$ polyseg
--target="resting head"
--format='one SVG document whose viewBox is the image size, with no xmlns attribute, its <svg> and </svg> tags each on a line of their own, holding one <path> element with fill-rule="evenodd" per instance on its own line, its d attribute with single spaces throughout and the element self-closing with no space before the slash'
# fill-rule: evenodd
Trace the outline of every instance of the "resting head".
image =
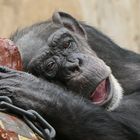
<svg viewBox="0 0 140 140">
<path fill-rule="evenodd" d="M 105 107 L 109 110 L 113 110 L 117 108 L 122 98 L 122 88 L 113 75 L 110 68 L 106 65 L 104 61 L 99 58 L 96 54 L 90 47 L 87 42 L 88 38 L 86 32 L 80 23 L 74 18 L 70 15 L 66 13 L 61 12 L 57 12 L 53 14 L 51 21 L 42 22 L 26 28 L 22 30 L 16 32 L 11 38 L 19 48 L 23 61 L 25 70 L 37 76 L 47 80 L 60 82 L 61 84 L 69 90 L 73 91 L 73 93 L 88 99 L 95 104 Z"/>
</svg>

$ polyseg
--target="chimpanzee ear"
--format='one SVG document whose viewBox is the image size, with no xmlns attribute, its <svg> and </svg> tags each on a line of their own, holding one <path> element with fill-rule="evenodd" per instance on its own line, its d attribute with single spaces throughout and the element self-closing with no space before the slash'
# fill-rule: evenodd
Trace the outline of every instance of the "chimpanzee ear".
<svg viewBox="0 0 140 140">
<path fill-rule="evenodd" d="M 52 19 L 54 23 L 63 25 L 63 26 L 72 31 L 79 34 L 85 38 L 87 39 L 87 36 L 85 31 L 81 24 L 74 18 L 70 15 L 66 13 L 62 12 L 55 12 L 52 17 Z"/>
</svg>

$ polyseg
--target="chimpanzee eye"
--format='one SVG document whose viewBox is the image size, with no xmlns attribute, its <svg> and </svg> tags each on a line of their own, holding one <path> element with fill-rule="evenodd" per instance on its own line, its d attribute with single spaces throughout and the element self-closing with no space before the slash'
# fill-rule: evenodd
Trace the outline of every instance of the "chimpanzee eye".
<svg viewBox="0 0 140 140">
<path fill-rule="evenodd" d="M 71 47 L 73 42 L 74 41 L 68 40 L 70 41 L 64 42 L 63 46 L 65 49 Z"/>
<path fill-rule="evenodd" d="M 54 68 L 54 64 L 56 64 L 52 61 L 47 64 L 47 68 L 48 70 L 52 70 Z"/>
</svg>

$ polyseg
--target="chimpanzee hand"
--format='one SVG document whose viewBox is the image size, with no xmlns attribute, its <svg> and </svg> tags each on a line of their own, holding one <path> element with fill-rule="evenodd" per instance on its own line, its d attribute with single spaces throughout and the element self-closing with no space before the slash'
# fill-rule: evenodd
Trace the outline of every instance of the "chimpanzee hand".
<svg viewBox="0 0 140 140">
<path fill-rule="evenodd" d="M 44 97 L 42 94 L 43 92 L 44 94 L 45 87 L 45 83 L 48 83 L 40 79 L 39 79 L 32 75 L 27 73 L 10 69 L 6 67 L 0 67 L 0 96 L 6 96 L 10 97 L 15 105 L 28 109 L 30 108 L 30 109 L 35 107 L 34 104 L 35 103 L 40 104 L 37 102 L 41 102 L 41 105 Z M 49 91 L 49 87 L 48 85 L 48 89 Z M 47 93 L 47 90 L 46 91 Z"/>
</svg>

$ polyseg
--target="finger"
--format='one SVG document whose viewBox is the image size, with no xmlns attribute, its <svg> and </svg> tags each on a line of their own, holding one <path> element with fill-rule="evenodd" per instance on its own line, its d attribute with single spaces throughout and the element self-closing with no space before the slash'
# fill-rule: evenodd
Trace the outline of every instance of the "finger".
<svg viewBox="0 0 140 140">
<path fill-rule="evenodd" d="M 17 76 L 19 72 L 17 71 L 4 66 L 0 66 L 0 79 L 13 78 Z"/>
<path fill-rule="evenodd" d="M 3 66 L 0 66 L 0 72 L 2 73 L 6 73 L 11 71 L 11 69 L 7 67 Z"/>
<path fill-rule="evenodd" d="M 1 72 L 0 70 L 0 80 L 10 79 L 14 79 L 16 77 L 14 73 L 6 72 Z"/>
</svg>

